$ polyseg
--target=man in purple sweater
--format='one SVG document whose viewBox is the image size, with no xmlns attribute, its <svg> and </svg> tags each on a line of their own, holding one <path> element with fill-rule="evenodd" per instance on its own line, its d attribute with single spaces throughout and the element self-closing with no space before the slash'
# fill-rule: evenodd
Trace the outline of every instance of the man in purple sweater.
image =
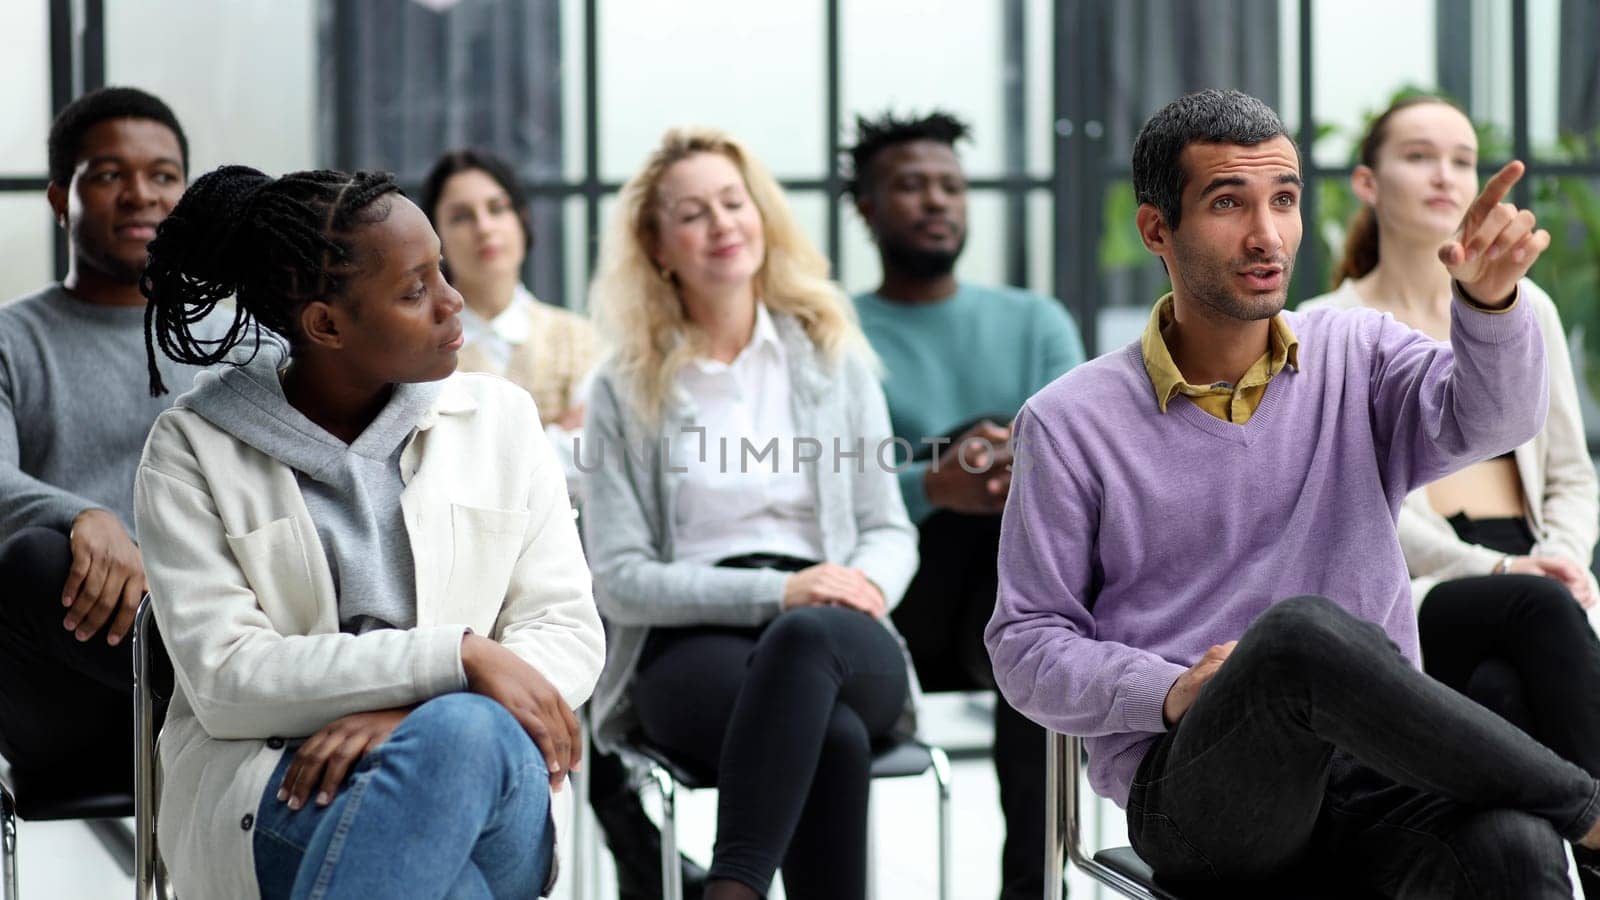
<svg viewBox="0 0 1600 900">
<path fill-rule="evenodd" d="M 1016 418 L 1014 475 L 1002 531 L 998 606 L 985 635 L 999 686 L 1013 706 L 1050 729 L 1086 737 L 1093 789 L 1126 807 L 1133 846 L 1165 881 L 1263 881 L 1331 871 L 1389 897 L 1570 897 L 1562 840 L 1592 849 L 1600 840 L 1600 783 L 1483 708 L 1424 676 L 1395 517 L 1406 493 L 1466 464 L 1510 450 L 1540 429 L 1547 401 L 1543 344 L 1528 304 L 1518 302 L 1518 282 L 1550 240 L 1529 214 L 1501 201 L 1523 170 L 1515 161 L 1493 178 L 1465 215 L 1459 239 L 1440 249 L 1457 291 L 1448 347 L 1370 311 L 1282 312 L 1300 234 L 1300 155 L 1274 111 L 1238 92 L 1204 91 L 1174 101 L 1147 121 L 1134 146 L 1133 175 L 1142 240 L 1164 262 L 1173 283 L 1140 341 L 1081 366 L 1035 395 Z"/>
</svg>

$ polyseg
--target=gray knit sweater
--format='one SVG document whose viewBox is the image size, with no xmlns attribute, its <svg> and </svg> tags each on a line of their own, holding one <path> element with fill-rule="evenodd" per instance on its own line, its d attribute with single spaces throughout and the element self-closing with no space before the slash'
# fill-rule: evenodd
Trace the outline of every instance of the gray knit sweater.
<svg viewBox="0 0 1600 900">
<path fill-rule="evenodd" d="M 171 393 L 158 398 L 149 396 L 143 307 L 107 307 L 80 301 L 56 284 L 0 306 L 0 541 L 29 525 L 68 530 L 74 518 L 86 509 L 103 508 L 115 514 L 132 534 L 133 480 L 144 444 L 155 417 L 189 386 L 199 369 L 160 359 L 160 372 Z M 203 334 L 216 337 L 224 323 L 212 318 L 202 325 Z"/>
</svg>

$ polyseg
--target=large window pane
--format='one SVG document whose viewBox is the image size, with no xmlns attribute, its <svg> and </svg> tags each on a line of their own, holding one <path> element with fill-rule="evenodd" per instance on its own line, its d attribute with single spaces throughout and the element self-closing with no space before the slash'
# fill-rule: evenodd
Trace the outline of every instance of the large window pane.
<svg viewBox="0 0 1600 900">
<path fill-rule="evenodd" d="M 210 6 L 200 15 L 191 0 L 142 0 L 136 3 L 105 3 L 106 76 L 108 83 L 138 86 L 161 97 L 174 109 L 190 140 L 192 175 L 225 163 L 244 163 L 272 174 L 315 167 L 315 63 L 318 0 L 239 0 Z"/>
<path fill-rule="evenodd" d="M 583 0 L 560 0 L 561 54 L 560 64 L 561 84 L 562 174 L 567 180 L 578 181 L 585 177 L 585 103 L 588 87 L 585 83 L 586 62 L 584 53 L 585 25 Z"/>
<path fill-rule="evenodd" d="M 1053 58 L 1055 17 L 1054 4 L 1048 0 L 1027 0 L 1024 10 L 1025 62 L 1023 68 L 1026 96 L 1024 131 L 1026 138 L 1029 174 L 1039 177 L 1049 177 L 1054 173 L 1056 138 L 1054 123 L 1054 62 Z"/>
<path fill-rule="evenodd" d="M 53 244 L 54 226 L 52 214 L 42 191 L 0 193 L 0 246 L 6 247 L 6 265 L 0 267 L 0 304 L 40 288 L 53 279 Z"/>
<path fill-rule="evenodd" d="M 1588 0 L 1528 0 L 1528 52 L 1529 138 L 1535 160 L 1600 162 L 1600 5 Z"/>
<path fill-rule="evenodd" d="M 960 115 L 974 127 L 974 142 L 963 149 L 963 161 L 970 176 L 999 176 L 1004 169 L 1004 36 L 1002 3 L 964 0 L 872 0 L 841 4 L 841 97 L 845 140 L 853 140 L 855 115 L 875 116 L 890 108 L 902 113 L 940 107 Z"/>
<path fill-rule="evenodd" d="M 662 3 L 655 0 L 599 0 L 599 34 L 601 170 L 606 180 L 622 180 L 634 173 L 668 127 L 697 124 L 721 127 L 746 142 L 763 162 L 779 177 L 819 178 L 827 169 L 825 124 L 825 27 L 822 4 L 814 2 L 752 3 L 741 0 L 698 0 L 692 3 Z"/>
<path fill-rule="evenodd" d="M 43 2 L 11 2 L 0 6 L 0 108 L 6 111 L 6 125 L 0 132 L 0 174 L 42 175 L 47 169 L 46 137 L 50 120 L 50 43 L 48 37 L 48 4 Z"/>
<path fill-rule="evenodd" d="M 1548 176 L 1533 179 L 1533 209 L 1542 227 L 1549 231 L 1553 240 L 1530 274 L 1534 281 L 1547 291 L 1555 302 L 1567 331 L 1584 407 L 1583 415 L 1591 444 L 1600 442 L 1600 408 L 1594 401 L 1600 394 L 1600 307 L 1594 300 L 1600 293 L 1600 177 Z"/>
<path fill-rule="evenodd" d="M 1326 166 L 1348 165 L 1370 115 L 1384 108 L 1396 92 L 1404 88 L 1437 89 L 1435 3 L 1396 3 L 1391 0 L 1350 0 L 1336 3 L 1320 2 L 1312 4 L 1313 76 L 1313 103 L 1321 134 L 1314 147 L 1315 163 Z"/>
</svg>

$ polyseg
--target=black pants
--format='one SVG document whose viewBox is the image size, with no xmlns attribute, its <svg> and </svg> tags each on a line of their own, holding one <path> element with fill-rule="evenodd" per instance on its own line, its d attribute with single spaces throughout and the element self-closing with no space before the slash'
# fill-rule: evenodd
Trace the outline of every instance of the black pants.
<svg viewBox="0 0 1600 900">
<path fill-rule="evenodd" d="M 921 567 L 891 618 L 907 642 L 923 691 L 995 690 L 993 671 L 982 636 L 993 611 L 996 597 L 1000 517 L 967 515 L 943 510 L 932 513 L 920 528 Z M 1001 900 L 1038 900 L 1043 894 L 1045 766 L 1045 731 L 1010 707 L 996 691 L 993 755 L 1006 830 L 1001 869 Z"/>
<path fill-rule="evenodd" d="M 66 613 L 60 598 L 72 560 L 68 536 L 47 528 L 24 528 L 0 544 L 0 750 L 19 774 L 44 770 L 77 770 L 75 776 L 89 786 L 131 790 L 132 781 L 132 683 L 131 640 L 108 646 L 103 632 L 82 643 L 61 625 Z"/>
<path fill-rule="evenodd" d="M 781 864 L 787 896 L 801 900 L 848 900 L 865 897 L 868 789 L 872 744 L 888 736 L 903 710 L 908 689 L 904 658 L 893 636 L 879 623 L 857 611 L 832 607 L 806 607 L 786 612 L 762 628 L 700 627 L 655 629 L 648 638 L 631 692 L 645 737 L 693 769 L 714 774 L 718 790 L 718 825 L 710 877 L 737 880 L 764 894 Z"/>
<path fill-rule="evenodd" d="M 1419 633 L 1426 672 L 1503 716 L 1561 756 L 1600 777 L 1600 698 L 1593 686 L 1600 683 L 1600 646 L 1585 613 L 1565 586 L 1551 578 L 1527 575 L 1501 575 L 1464 578 L 1441 582 L 1428 593 L 1419 613 Z M 1534 541 L 1522 519 L 1472 520 L 1458 516 L 1451 520 L 1462 539 L 1518 556 L 1529 552 Z M 1580 867 L 1580 881 L 1586 897 L 1600 900 L 1600 876 Z M 1580 862 L 1595 863 L 1600 855 L 1578 849 Z"/>
<path fill-rule="evenodd" d="M 1261 881 L 1290 876 L 1297 889 L 1268 890 L 1268 896 L 1299 896 L 1336 875 L 1390 898 L 1516 897 L 1525 900 L 1569 900 L 1563 840 L 1576 840 L 1600 817 L 1600 782 L 1484 708 L 1412 668 L 1380 628 L 1321 598 L 1302 596 L 1275 605 L 1250 626 L 1229 658 L 1175 727 L 1156 741 L 1137 770 L 1126 812 L 1134 848 L 1163 877 L 1207 885 L 1230 879 Z"/>
</svg>

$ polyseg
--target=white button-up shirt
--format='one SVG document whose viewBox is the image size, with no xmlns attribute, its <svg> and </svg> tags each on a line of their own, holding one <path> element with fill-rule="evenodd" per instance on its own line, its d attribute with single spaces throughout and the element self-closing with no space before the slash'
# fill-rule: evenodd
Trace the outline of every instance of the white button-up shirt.
<svg viewBox="0 0 1600 900">
<path fill-rule="evenodd" d="M 689 430 L 675 436 L 669 463 L 686 469 L 677 496 L 676 559 L 709 562 L 751 553 L 774 553 L 815 560 L 825 557 L 815 489 L 806 468 L 795 463 L 797 437 L 796 433 L 787 356 L 766 307 L 758 302 L 752 340 L 730 364 L 702 357 L 685 366 L 676 379 L 697 409 Z"/>
</svg>

